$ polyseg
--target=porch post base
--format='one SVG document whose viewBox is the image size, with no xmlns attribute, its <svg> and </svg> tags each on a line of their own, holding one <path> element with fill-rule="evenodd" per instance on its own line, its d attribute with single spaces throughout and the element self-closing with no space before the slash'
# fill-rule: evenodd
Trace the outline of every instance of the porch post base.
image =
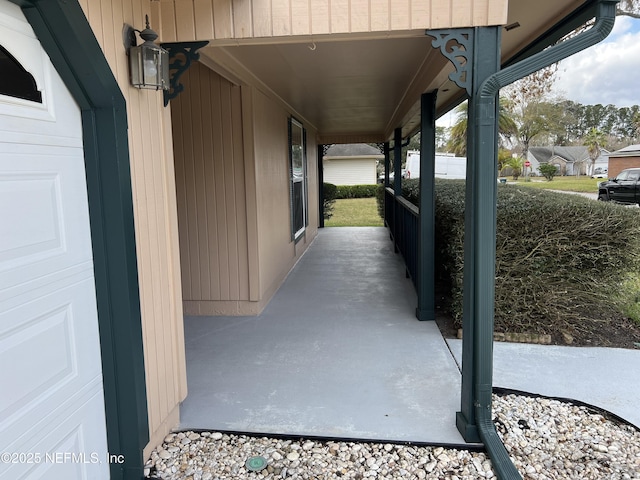
<svg viewBox="0 0 640 480">
<path fill-rule="evenodd" d="M 456 412 L 456 426 L 466 443 L 481 443 L 481 439 L 477 427 L 477 425 L 469 423 L 465 415 L 461 412 Z"/>
<path fill-rule="evenodd" d="M 435 319 L 435 310 L 431 309 L 424 309 L 416 308 L 416 318 L 420 321 L 434 321 Z"/>
</svg>

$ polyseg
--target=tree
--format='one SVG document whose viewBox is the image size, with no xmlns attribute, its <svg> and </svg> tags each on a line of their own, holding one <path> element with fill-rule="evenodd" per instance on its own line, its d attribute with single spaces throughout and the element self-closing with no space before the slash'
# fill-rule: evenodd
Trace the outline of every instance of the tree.
<svg viewBox="0 0 640 480">
<path fill-rule="evenodd" d="M 590 159 L 591 159 L 591 172 L 593 172 L 595 167 L 594 166 L 598 157 L 600 156 L 601 152 L 601 147 L 603 147 L 605 143 L 605 136 L 603 132 L 595 128 L 591 128 L 587 134 L 583 139 L 584 146 L 587 146 Z"/>
<path fill-rule="evenodd" d="M 628 16 L 634 18 L 640 19 L 640 0 L 621 0 L 617 6 L 617 15 L 622 16 Z"/>
<path fill-rule="evenodd" d="M 510 110 L 510 114 L 517 127 L 517 138 L 522 148 L 522 157 L 527 158 L 529 147 L 534 138 L 543 133 L 556 132 L 560 135 L 564 133 L 560 120 L 562 109 L 557 108 L 556 103 L 548 101 L 557 71 L 557 63 L 538 71 L 526 77 L 503 89 L 503 94 L 506 99 L 505 104 Z"/>
<path fill-rule="evenodd" d="M 447 144 L 447 151 L 454 153 L 458 156 L 466 156 L 467 138 L 467 102 L 464 102 L 456 107 L 454 111 L 457 115 L 455 124 L 451 127 L 449 140 Z"/>
<path fill-rule="evenodd" d="M 512 157 L 504 164 L 511 168 L 511 172 L 513 180 L 516 181 L 522 173 L 522 169 L 524 164 L 524 160 L 519 157 Z"/>
<path fill-rule="evenodd" d="M 467 101 L 455 108 L 457 116 L 455 124 L 451 127 L 449 140 L 447 144 L 447 149 L 459 156 L 466 156 L 467 138 L 467 126 L 468 122 L 467 117 Z M 517 126 L 514 120 L 511 116 L 511 111 L 508 104 L 508 99 L 501 97 L 499 105 L 498 130 L 500 138 L 500 147 L 508 142 L 513 136 L 517 134 Z"/>
<path fill-rule="evenodd" d="M 552 102 L 542 101 L 532 101 L 523 107 L 519 115 L 515 115 L 519 124 L 518 133 L 518 139 L 522 149 L 522 156 L 527 159 L 529 147 L 536 144 L 534 140 L 544 138 L 543 143 L 551 143 L 555 144 L 557 139 L 565 133 L 566 129 L 564 125 L 564 115 L 562 109 Z"/>
</svg>

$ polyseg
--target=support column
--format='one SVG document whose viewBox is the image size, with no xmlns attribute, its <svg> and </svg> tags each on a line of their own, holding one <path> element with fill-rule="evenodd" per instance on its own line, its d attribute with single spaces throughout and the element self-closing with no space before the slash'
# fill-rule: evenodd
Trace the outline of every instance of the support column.
<svg viewBox="0 0 640 480">
<path fill-rule="evenodd" d="M 319 228 L 324 228 L 324 190 L 323 186 L 324 182 L 323 175 L 323 168 L 324 144 L 318 144 L 317 149 L 318 182 L 319 202 Z"/>
<path fill-rule="evenodd" d="M 390 146 L 389 142 L 385 142 L 384 145 L 384 186 L 386 188 L 390 186 L 389 178 L 390 162 Z"/>
<path fill-rule="evenodd" d="M 395 199 L 402 195 L 401 179 L 401 164 L 402 142 L 402 132 L 401 128 L 396 128 L 394 132 L 394 145 L 393 154 L 394 180 L 393 184 L 394 196 L 393 212 L 394 217 L 393 226 L 394 252 L 399 253 L 398 243 L 399 233 L 399 227 L 400 209 L 399 204 Z"/>
<path fill-rule="evenodd" d="M 457 413 L 457 427 L 467 442 L 480 442 L 476 414 L 479 403 L 491 410 L 491 401 L 493 358 L 492 351 L 482 351 L 478 348 L 479 340 L 490 331 L 492 336 L 494 317 L 496 212 L 497 176 L 496 148 L 497 144 L 497 96 L 480 101 L 479 88 L 484 81 L 499 70 L 500 33 L 498 27 L 483 27 L 474 29 L 471 88 L 468 116 L 467 162 L 465 206 L 464 267 L 463 290 L 463 334 L 461 411 Z"/>
<path fill-rule="evenodd" d="M 394 132 L 394 159 L 393 163 L 394 169 L 394 196 L 402 196 L 401 177 L 401 170 L 402 138 L 402 132 L 401 128 L 396 128 Z"/>
<path fill-rule="evenodd" d="M 435 175 L 436 133 L 435 114 L 437 91 L 421 95 L 421 124 L 420 159 L 420 203 L 419 208 L 417 285 L 418 295 L 418 306 L 416 310 L 416 317 L 420 320 L 435 320 L 435 272 L 434 268 L 435 250 Z"/>
</svg>

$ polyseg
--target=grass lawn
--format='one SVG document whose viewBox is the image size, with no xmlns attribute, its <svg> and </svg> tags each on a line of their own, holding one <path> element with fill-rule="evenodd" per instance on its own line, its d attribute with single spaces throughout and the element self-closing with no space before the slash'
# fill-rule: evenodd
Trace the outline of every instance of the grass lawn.
<svg viewBox="0 0 640 480">
<path fill-rule="evenodd" d="M 558 177 L 554 177 L 552 181 L 548 181 L 542 177 L 532 177 L 530 182 L 526 182 L 520 177 L 517 182 L 518 185 L 534 188 L 559 190 L 579 192 L 597 193 L 597 183 L 607 179 L 593 179 L 587 176 L 581 176 L 577 178 L 574 176 L 560 176 Z M 512 182 L 511 177 L 508 181 Z"/>
<path fill-rule="evenodd" d="M 377 212 L 376 198 L 359 198 L 355 199 L 340 199 L 336 200 L 332 218 L 325 221 L 325 227 L 331 227 L 354 226 L 383 226 L 383 222 Z"/>
</svg>

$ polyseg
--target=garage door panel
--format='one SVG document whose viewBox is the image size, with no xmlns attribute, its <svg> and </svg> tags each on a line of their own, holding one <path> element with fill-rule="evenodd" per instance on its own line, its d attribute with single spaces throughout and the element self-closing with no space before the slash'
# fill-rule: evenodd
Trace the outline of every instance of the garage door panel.
<svg viewBox="0 0 640 480">
<path fill-rule="evenodd" d="M 0 400 L 0 432 L 22 417 L 36 415 L 38 419 L 50 414 L 60 405 L 69 400 L 69 392 L 80 392 L 84 385 L 90 383 L 96 378 L 101 379 L 100 356 L 95 354 L 100 350 L 98 338 L 93 279 L 89 278 L 61 289 L 50 284 L 51 293 L 37 298 L 16 308 L 9 309 L 0 314 L 0 364 L 10 367 L 0 369 L 0 385 L 4 386 Z"/>
<path fill-rule="evenodd" d="M 12 235 L 0 236 L 0 273 L 7 273 L 0 276 L 0 300 L 7 295 L 15 295 L 4 290 L 44 276 L 55 274 L 69 268 L 92 260 L 86 190 L 81 152 L 68 151 L 53 155 L 40 155 L 36 153 L 28 155 L 9 154 L 9 158 L 0 162 L 0 225 L 11 225 Z M 19 171 L 8 171 L 10 165 L 19 165 Z"/>
<path fill-rule="evenodd" d="M 63 247 L 63 241 L 61 235 L 62 219 L 60 215 L 58 174 L 37 174 L 6 174 L 0 176 L 0 222 L 6 225 L 12 225 L 13 235 L 0 237 L 0 264 L 5 264 L 35 255 L 42 255 L 51 252 L 59 252 Z"/>
<path fill-rule="evenodd" d="M 49 479 L 70 479 L 105 480 L 109 478 L 106 441 L 95 433 L 104 429 L 100 419 L 92 412 L 105 409 L 101 390 L 96 388 L 83 398 L 79 408 L 63 411 L 60 415 L 67 419 L 52 429 L 45 424 L 28 432 L 24 432 L 14 441 L 2 447 L 4 452 L 31 452 L 32 463 L 18 463 L 8 465 L 6 471 L 0 473 L 0 478 L 14 480 Z M 34 454 L 39 454 L 38 460 Z"/>
</svg>

